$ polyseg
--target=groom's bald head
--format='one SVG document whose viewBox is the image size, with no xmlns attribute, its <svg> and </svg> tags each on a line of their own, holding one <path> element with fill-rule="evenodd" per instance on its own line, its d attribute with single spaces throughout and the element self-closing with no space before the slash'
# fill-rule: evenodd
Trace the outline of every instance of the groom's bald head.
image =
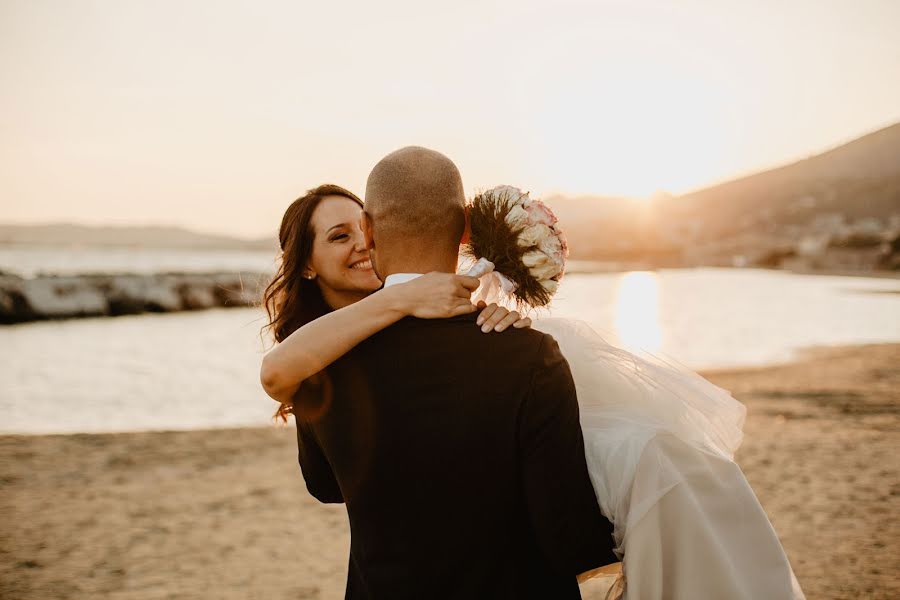
<svg viewBox="0 0 900 600">
<path fill-rule="evenodd" d="M 416 246 L 425 243 L 456 252 L 465 227 L 465 197 L 460 173 L 454 163 L 441 153 L 421 147 L 409 146 L 391 153 L 378 162 L 368 177 L 365 195 L 365 211 L 371 220 L 377 237 L 384 242 L 401 242 Z"/>
</svg>

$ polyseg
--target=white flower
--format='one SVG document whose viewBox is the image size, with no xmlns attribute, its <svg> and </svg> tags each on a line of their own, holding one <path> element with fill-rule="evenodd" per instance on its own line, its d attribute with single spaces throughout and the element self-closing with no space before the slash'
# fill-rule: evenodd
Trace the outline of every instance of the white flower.
<svg viewBox="0 0 900 600">
<path fill-rule="evenodd" d="M 514 205 L 510 210 L 505 219 L 510 228 L 514 230 L 523 227 L 527 224 L 529 216 L 527 212 L 519 205 Z"/>
<path fill-rule="evenodd" d="M 548 279 L 540 282 L 541 286 L 550 294 L 555 294 L 558 289 L 559 285 L 559 281 L 552 279 Z"/>
<path fill-rule="evenodd" d="M 562 244 L 559 237 L 551 231 L 551 235 L 541 239 L 538 243 L 538 248 L 544 253 L 558 261 L 565 257 Z"/>
<path fill-rule="evenodd" d="M 521 204 L 529 200 L 528 197 L 528 192 L 523 192 L 518 188 L 512 186 L 505 185 L 501 186 L 497 186 L 483 193 L 485 197 L 492 197 L 498 200 L 502 198 L 507 202 L 507 205 L 512 205 Z"/>
<path fill-rule="evenodd" d="M 538 250 L 531 250 L 523 255 L 523 264 L 528 268 L 532 276 L 539 280 L 549 279 L 557 275 L 561 272 L 563 266 L 546 254 Z"/>
<path fill-rule="evenodd" d="M 546 263 L 549 261 L 549 257 L 539 250 L 534 249 L 525 253 L 522 258 L 523 264 L 530 269 Z"/>
<path fill-rule="evenodd" d="M 541 243 L 541 241 L 548 237 L 555 237 L 554 233 L 547 225 L 541 224 L 533 224 L 526 227 L 520 234 L 518 238 L 518 246 L 525 248 L 535 246 Z"/>
</svg>

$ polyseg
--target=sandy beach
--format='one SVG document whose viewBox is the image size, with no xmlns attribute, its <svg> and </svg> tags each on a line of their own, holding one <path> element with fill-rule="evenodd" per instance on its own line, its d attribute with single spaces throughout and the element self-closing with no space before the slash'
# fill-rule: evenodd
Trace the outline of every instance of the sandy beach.
<svg viewBox="0 0 900 600">
<path fill-rule="evenodd" d="M 0 436 L 0 597 L 6 599 L 97 598 L 145 600 L 168 598 L 261 599 L 328 599 L 342 597 L 350 535 L 343 506 L 322 506 L 307 494 L 298 468 L 293 426 L 249 429 L 88 435 Z M 900 343 L 809 350 L 799 361 L 783 366 L 704 373 L 714 382 L 731 391 L 749 407 L 745 441 L 737 458 L 780 536 L 809 599 L 886 599 L 900 597 L 900 443 Z"/>
</svg>

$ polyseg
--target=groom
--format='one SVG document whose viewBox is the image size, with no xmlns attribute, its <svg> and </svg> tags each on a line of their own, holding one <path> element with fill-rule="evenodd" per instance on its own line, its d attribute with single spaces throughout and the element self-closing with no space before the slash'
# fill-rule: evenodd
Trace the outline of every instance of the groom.
<svg viewBox="0 0 900 600">
<path fill-rule="evenodd" d="M 345 502 L 352 530 L 346 599 L 458 598 L 523 599 L 580 598 L 576 575 L 618 560 L 613 553 L 612 526 L 600 511 L 587 472 L 574 385 L 568 366 L 553 338 L 531 329 L 510 329 L 503 333 L 482 334 L 472 315 L 442 320 L 405 319 L 369 338 L 328 368 L 319 390 L 302 389 L 296 407 L 300 464 L 310 493 L 323 502 Z M 387 287 L 431 271 L 454 272 L 465 223 L 463 186 L 458 170 L 447 157 L 425 148 L 407 147 L 388 155 L 375 166 L 367 181 L 363 227 L 374 267 Z"/>
</svg>

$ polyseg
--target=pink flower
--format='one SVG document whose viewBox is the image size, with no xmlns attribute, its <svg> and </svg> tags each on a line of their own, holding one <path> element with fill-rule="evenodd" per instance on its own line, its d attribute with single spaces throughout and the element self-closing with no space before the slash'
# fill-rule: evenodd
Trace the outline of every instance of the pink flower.
<svg viewBox="0 0 900 600">
<path fill-rule="evenodd" d="M 568 258 L 569 252 L 568 244 L 567 239 L 563 231 L 557 229 L 557 234 L 562 248 L 563 256 Z"/>
<path fill-rule="evenodd" d="M 558 220 L 550 208 L 545 204 L 539 200 L 532 200 L 529 202 L 525 203 L 524 209 L 528 212 L 530 222 L 534 224 L 543 224 L 549 226 L 556 224 Z"/>
</svg>

